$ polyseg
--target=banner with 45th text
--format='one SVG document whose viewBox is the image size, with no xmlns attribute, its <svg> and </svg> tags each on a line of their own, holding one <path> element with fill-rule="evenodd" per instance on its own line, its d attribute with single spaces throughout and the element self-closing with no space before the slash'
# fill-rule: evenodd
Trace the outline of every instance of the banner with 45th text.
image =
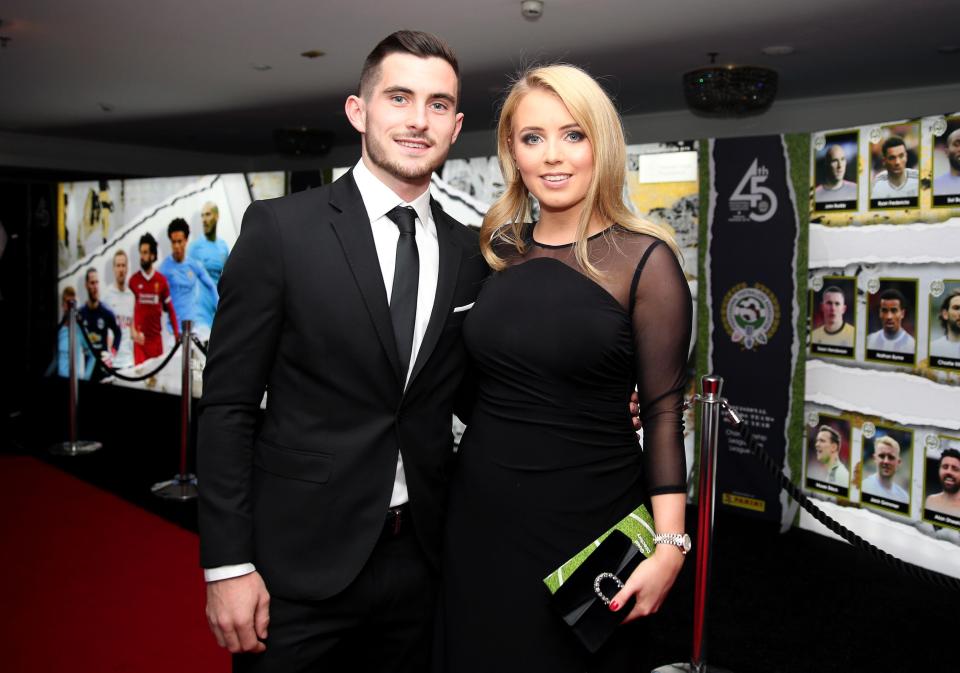
<svg viewBox="0 0 960 673">
<path fill-rule="evenodd" d="M 766 451 L 780 464 L 785 460 L 793 404 L 792 383 L 799 347 L 796 323 L 799 312 L 796 289 L 799 223 L 788 151 L 783 137 L 776 135 L 712 140 L 709 147 L 710 183 L 708 247 L 706 260 L 710 321 L 708 369 L 724 378 L 724 395 L 747 420 Z M 779 520 L 784 512 L 779 486 L 749 453 L 746 445 L 729 426 L 723 426 L 717 451 L 717 483 L 718 505 L 752 513 L 765 518 Z"/>
</svg>

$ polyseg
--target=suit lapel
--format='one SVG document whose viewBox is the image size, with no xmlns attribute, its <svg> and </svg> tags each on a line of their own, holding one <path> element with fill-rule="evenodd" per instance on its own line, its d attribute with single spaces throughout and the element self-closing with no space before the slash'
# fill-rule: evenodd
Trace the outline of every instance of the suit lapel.
<svg viewBox="0 0 960 673">
<path fill-rule="evenodd" d="M 351 171 L 331 185 L 331 205 L 335 211 L 331 223 L 362 295 L 380 341 L 391 363 L 398 382 L 402 387 L 405 376 L 401 376 L 400 365 L 384 283 L 377 255 L 370 222 L 359 191 L 353 178 Z"/>
<path fill-rule="evenodd" d="M 407 388 L 411 386 L 435 348 L 451 310 L 452 301 L 461 259 L 460 250 L 455 241 L 452 221 L 431 198 L 431 209 L 437 232 L 439 252 L 439 266 L 437 288 L 433 307 L 426 331 L 417 356 Z"/>
</svg>

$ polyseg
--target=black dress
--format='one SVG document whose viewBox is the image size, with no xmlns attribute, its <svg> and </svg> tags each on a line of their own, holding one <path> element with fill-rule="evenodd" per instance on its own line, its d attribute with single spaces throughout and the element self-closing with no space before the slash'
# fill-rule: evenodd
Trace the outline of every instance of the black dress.
<svg viewBox="0 0 960 673">
<path fill-rule="evenodd" d="M 590 260 L 603 274 L 598 281 L 585 274 L 575 260 L 573 246 L 542 246 L 528 233 L 525 253 L 498 246 L 499 254 L 508 259 L 508 267 L 488 280 L 464 324 L 463 335 L 478 378 L 478 398 L 460 446 L 460 457 L 451 488 L 443 567 L 444 672 L 448 673 L 625 671 L 643 669 L 643 619 L 624 627 L 592 658 L 549 606 L 542 578 L 653 494 L 685 491 L 685 467 L 681 417 L 692 309 L 688 285 L 673 252 L 661 240 L 614 226 L 589 239 Z M 642 451 L 630 421 L 627 402 L 635 384 L 639 391 L 645 443 Z"/>
</svg>

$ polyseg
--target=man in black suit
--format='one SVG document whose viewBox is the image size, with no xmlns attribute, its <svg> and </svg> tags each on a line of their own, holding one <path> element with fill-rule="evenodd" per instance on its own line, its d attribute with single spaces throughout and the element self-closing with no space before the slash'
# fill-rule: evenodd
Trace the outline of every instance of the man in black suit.
<svg viewBox="0 0 960 673">
<path fill-rule="evenodd" d="M 199 422 L 199 448 L 201 559 L 207 580 L 207 616 L 218 642 L 235 654 L 235 671 L 347 670 L 419 673 L 426 670 L 435 601 L 440 530 L 452 453 L 451 416 L 466 364 L 460 327 L 488 271 L 474 233 L 451 219 L 429 199 L 430 177 L 445 159 L 460 130 L 458 64 L 452 51 L 439 37 L 402 30 L 384 39 L 366 59 L 357 96 L 346 99 L 346 115 L 362 137 L 362 158 L 348 174 L 329 186 L 250 205 L 220 281 L 220 303 L 211 336 Z M 266 411 L 261 423 L 258 410 L 266 390 Z"/>
</svg>

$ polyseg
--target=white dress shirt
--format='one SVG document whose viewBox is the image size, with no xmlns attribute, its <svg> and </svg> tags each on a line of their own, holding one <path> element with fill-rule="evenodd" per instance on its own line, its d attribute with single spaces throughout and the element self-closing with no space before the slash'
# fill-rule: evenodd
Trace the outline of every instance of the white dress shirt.
<svg viewBox="0 0 960 673">
<path fill-rule="evenodd" d="M 390 303 L 394 276 L 399 228 L 386 214 L 397 206 L 411 206 L 416 212 L 415 232 L 419 261 L 419 282 L 413 342 L 406 375 L 408 382 L 427 328 L 436 295 L 439 269 L 439 246 L 435 224 L 431 214 L 429 187 L 413 201 L 406 202 L 372 174 L 362 159 L 354 166 L 353 175 L 368 215 L 388 301 Z M 255 571 L 255 566 L 251 563 L 204 569 L 206 582 L 211 582 L 240 576 Z M 406 503 L 409 499 L 402 458 L 399 454 L 390 504 L 391 508 Z M 357 222 L 355 226 L 367 226 L 362 222 Z"/>
<path fill-rule="evenodd" d="M 370 221 L 388 302 L 391 302 L 399 228 L 386 214 L 397 206 L 411 206 L 416 212 L 416 240 L 419 258 L 419 281 L 415 323 L 412 348 L 407 374 L 407 381 L 414 366 L 431 314 L 436 293 L 439 269 L 439 247 L 435 223 L 432 218 L 429 189 L 409 203 L 404 201 L 372 174 L 361 159 L 354 168 L 353 174 Z M 408 493 L 401 457 L 398 456 L 398 465 L 390 506 L 398 506 L 408 501 Z"/>
</svg>

